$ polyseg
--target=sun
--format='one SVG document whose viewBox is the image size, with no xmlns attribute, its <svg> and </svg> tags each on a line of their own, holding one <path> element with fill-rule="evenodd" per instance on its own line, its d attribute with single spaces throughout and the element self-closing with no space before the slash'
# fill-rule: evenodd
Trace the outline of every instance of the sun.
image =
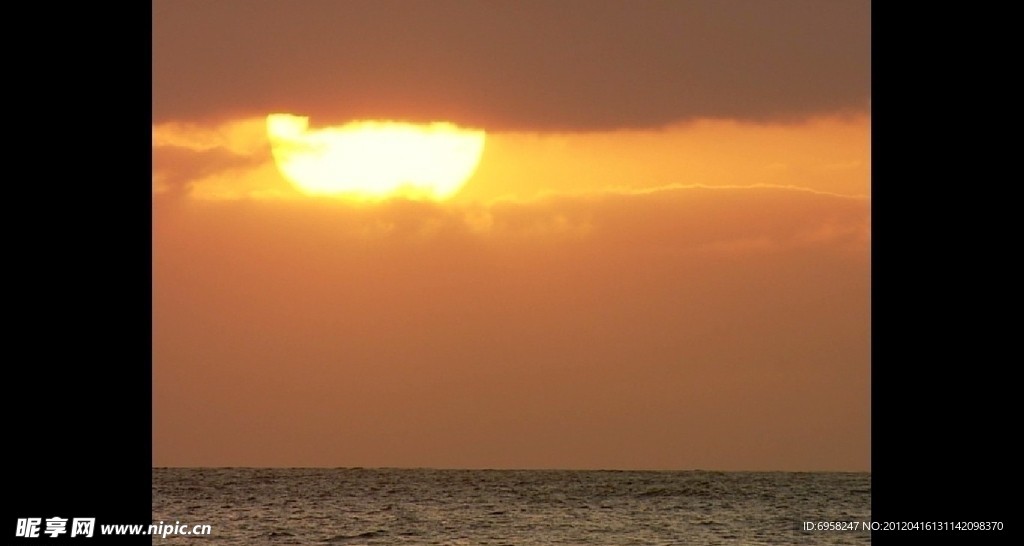
<svg viewBox="0 0 1024 546">
<path fill-rule="evenodd" d="M 344 197 L 362 200 L 378 200 L 394 197 L 417 199 L 444 200 L 456 194 L 471 176 L 479 163 L 485 140 L 485 131 L 476 129 L 465 129 L 448 122 L 417 124 L 389 121 L 359 121 L 318 129 L 308 129 L 309 117 L 276 113 L 266 116 L 267 133 L 276 165 L 285 178 L 307 195 Z"/>
</svg>

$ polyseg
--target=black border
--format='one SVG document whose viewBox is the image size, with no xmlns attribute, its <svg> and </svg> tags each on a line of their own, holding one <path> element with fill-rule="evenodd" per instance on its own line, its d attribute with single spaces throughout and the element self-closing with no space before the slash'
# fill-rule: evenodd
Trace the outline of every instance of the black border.
<svg viewBox="0 0 1024 546">
<path fill-rule="evenodd" d="M 1005 370 L 1016 365 L 1010 330 L 1015 312 L 997 314 L 1009 304 L 1012 268 L 1006 268 L 1005 255 L 1014 253 L 1012 244 L 999 239 L 1014 231 L 1010 200 L 998 198 L 1001 185 L 1010 181 L 993 154 L 994 128 L 986 125 L 988 114 L 968 109 L 994 105 L 989 76 L 963 64 L 995 53 L 978 50 L 984 40 L 971 32 L 995 32 L 989 13 L 983 21 L 969 12 L 926 13 L 873 4 L 872 183 L 872 516 L 874 522 L 1003 522 L 1004 531 L 896 531 L 872 533 L 872 544 L 979 544 L 1008 543 L 1015 532 L 1014 503 L 1019 454 L 1013 449 L 1013 402 L 1019 397 Z"/>
<path fill-rule="evenodd" d="M 6 262 L 14 304 L 9 321 L 7 444 L 12 463 L 7 537 L 13 537 L 17 518 L 96 517 L 94 537 L 56 540 L 40 533 L 40 543 L 96 544 L 104 542 L 150 544 L 150 537 L 102 537 L 100 524 L 151 524 L 152 385 L 151 360 L 151 42 L 151 6 L 147 3 L 73 3 L 56 6 L 36 5 L 7 22 L 23 32 L 8 35 L 8 54 L 15 67 L 5 80 L 18 102 L 8 105 L 9 127 L 18 144 L 9 153 L 7 219 L 10 247 Z"/>
</svg>

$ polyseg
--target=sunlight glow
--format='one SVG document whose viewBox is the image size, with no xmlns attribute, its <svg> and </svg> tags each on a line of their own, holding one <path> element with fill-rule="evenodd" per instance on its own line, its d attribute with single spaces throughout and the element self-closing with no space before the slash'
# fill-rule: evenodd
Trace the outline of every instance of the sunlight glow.
<svg viewBox="0 0 1024 546">
<path fill-rule="evenodd" d="M 483 150 L 486 133 L 482 130 L 464 129 L 450 123 L 413 124 L 389 121 L 355 121 L 344 125 L 311 130 L 308 126 L 309 117 L 286 114 L 272 114 L 267 117 L 266 124 L 274 159 L 280 172 L 301 191 L 308 195 L 346 197 L 364 200 L 379 200 L 394 196 L 415 199 L 444 200 L 456 194 L 475 171 Z"/>
</svg>

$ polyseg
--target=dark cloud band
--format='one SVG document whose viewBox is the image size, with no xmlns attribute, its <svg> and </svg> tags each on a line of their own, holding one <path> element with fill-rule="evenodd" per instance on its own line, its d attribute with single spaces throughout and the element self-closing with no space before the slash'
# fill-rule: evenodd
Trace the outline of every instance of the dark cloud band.
<svg viewBox="0 0 1024 546">
<path fill-rule="evenodd" d="M 798 119 L 814 114 L 867 110 L 870 87 L 870 2 L 817 2 L 794 0 L 782 2 L 717 1 L 713 2 L 522 2 L 202 1 L 180 0 L 154 3 L 153 109 L 156 121 L 287 111 L 312 115 L 314 124 L 361 118 L 443 119 L 493 130 L 590 130 L 623 127 L 651 127 L 689 119 L 709 117 L 760 121 Z"/>
</svg>

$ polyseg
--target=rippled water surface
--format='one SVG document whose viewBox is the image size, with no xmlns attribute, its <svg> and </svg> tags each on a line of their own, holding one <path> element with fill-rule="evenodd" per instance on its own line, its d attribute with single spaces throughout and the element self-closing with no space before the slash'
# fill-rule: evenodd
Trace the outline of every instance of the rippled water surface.
<svg viewBox="0 0 1024 546">
<path fill-rule="evenodd" d="M 204 538 L 173 536 L 153 542 L 247 545 L 306 544 L 487 545 L 591 545 L 774 544 L 870 544 L 870 534 L 863 531 L 835 532 L 802 532 L 802 521 L 870 521 L 870 473 L 730 473 L 694 471 L 681 472 L 374 469 L 157 469 L 153 471 L 153 522 L 212 525 L 213 535 Z"/>
</svg>

